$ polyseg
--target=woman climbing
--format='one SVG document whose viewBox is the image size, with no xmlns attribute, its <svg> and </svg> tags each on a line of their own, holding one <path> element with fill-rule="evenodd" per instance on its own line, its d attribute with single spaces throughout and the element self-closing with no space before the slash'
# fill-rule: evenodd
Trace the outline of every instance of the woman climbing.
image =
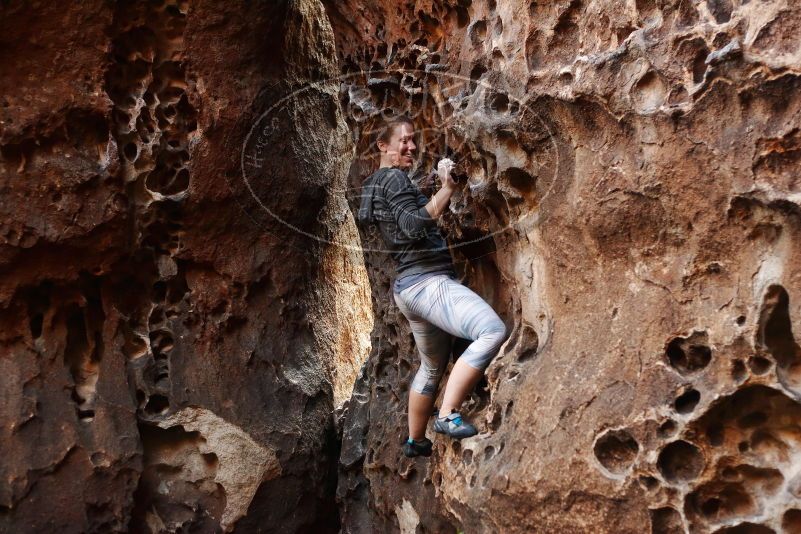
<svg viewBox="0 0 801 534">
<path fill-rule="evenodd" d="M 446 159 L 440 162 L 437 173 L 442 187 L 429 200 L 411 181 L 404 170 L 412 166 L 416 149 L 413 123 L 409 118 L 402 116 L 383 122 L 375 143 L 380 153 L 380 167 L 364 181 L 359 215 L 360 222 L 377 224 L 396 264 L 396 278 L 393 285 L 393 296 L 398 307 L 409 322 L 420 357 L 421 363 L 410 387 L 408 413 L 409 437 L 403 445 L 403 453 L 408 457 L 432 455 L 432 442 L 425 437 L 425 430 L 437 393 L 439 383 L 450 359 L 452 335 L 473 341 L 454 365 L 446 385 L 441 407 L 434 422 L 434 431 L 459 439 L 475 435 L 477 429 L 461 416 L 458 409 L 477 383 L 507 336 L 507 328 L 495 311 L 481 297 L 458 281 L 448 247 L 437 226 L 437 220 L 444 212 L 457 186 L 450 173 L 454 163 Z"/>
</svg>

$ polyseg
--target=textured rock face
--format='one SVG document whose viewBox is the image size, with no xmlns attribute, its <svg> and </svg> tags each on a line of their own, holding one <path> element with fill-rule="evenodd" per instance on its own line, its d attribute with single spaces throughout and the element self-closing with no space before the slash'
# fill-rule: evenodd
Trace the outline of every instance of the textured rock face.
<svg viewBox="0 0 801 534">
<path fill-rule="evenodd" d="M 328 192 L 345 178 L 350 143 L 344 121 L 337 117 L 336 85 L 319 85 L 316 93 L 288 103 L 275 131 L 284 144 L 260 146 L 266 165 L 253 174 L 254 197 L 244 188 L 240 168 L 243 141 L 261 113 L 279 97 L 309 79 L 336 73 L 332 37 L 322 6 L 315 2 L 223 4 L 169 0 L 158 2 L 4 2 L 0 9 L 0 270 L 0 386 L 4 400 L 0 405 L 0 529 L 4 532 L 215 531 L 289 531 L 337 529 L 334 493 L 337 446 L 332 411 L 349 394 L 372 328 L 363 259 L 288 229 L 258 209 L 256 198 L 285 211 L 295 227 L 322 237 L 357 236 L 345 203 Z M 337 317 L 330 312 L 345 302 L 354 305 Z M 302 121 L 286 120 L 300 109 Z"/>
<path fill-rule="evenodd" d="M 408 384 L 419 363 L 406 321 L 395 307 L 388 289 L 392 263 L 381 253 L 367 253 L 377 317 L 371 356 L 344 411 L 339 491 L 344 532 L 795 532 L 801 528 L 798 470 L 801 460 L 801 356 L 797 339 L 801 326 L 799 135 L 801 124 L 801 10 L 791 1 L 612 2 L 467 0 L 450 2 L 417 1 L 407 5 L 326 2 L 345 79 L 342 106 L 352 130 L 368 130 L 372 114 L 409 110 L 421 135 L 423 175 L 443 153 L 455 156 L 464 185 L 444 221 L 463 280 L 493 305 L 513 332 L 463 412 L 480 424 L 482 433 L 458 443 L 429 432 L 436 445 L 431 459 L 401 457 L 399 445 L 405 437 Z M 372 170 L 365 158 L 350 169 L 353 188 Z M 365 230 L 364 243 L 377 243 Z M 454 358 L 465 344 L 455 343 Z"/>
<path fill-rule="evenodd" d="M 368 3 L 351 0 L 229 3 L 171 1 L 74 3 L 3 2 L 0 8 L 0 348 L 0 449 L 0 530 L 12 532 L 327 531 L 362 532 L 793 532 L 801 529 L 801 352 L 797 339 L 801 314 L 799 161 L 801 152 L 801 11 L 789 0 L 448 2 Z M 407 324 L 391 300 L 392 264 L 374 233 L 355 227 L 351 214 L 361 180 L 373 170 L 368 133 L 374 118 L 384 110 L 410 112 L 422 137 L 416 178 L 430 192 L 425 176 L 440 155 L 454 156 L 463 186 L 443 222 L 462 279 L 491 303 L 513 332 L 463 411 L 483 432 L 458 444 L 438 437 L 432 458 L 409 460 L 400 455 L 409 382 L 419 362 Z M 455 341 L 454 359 L 466 345 Z"/>
</svg>

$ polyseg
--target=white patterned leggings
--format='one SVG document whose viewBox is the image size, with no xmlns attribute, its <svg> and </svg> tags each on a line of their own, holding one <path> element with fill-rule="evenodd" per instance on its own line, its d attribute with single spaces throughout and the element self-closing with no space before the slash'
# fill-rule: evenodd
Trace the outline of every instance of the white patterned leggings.
<svg viewBox="0 0 801 534">
<path fill-rule="evenodd" d="M 397 293 L 393 293 L 396 304 L 410 324 L 421 359 L 421 364 L 412 382 L 412 390 L 424 395 L 436 396 L 438 385 L 449 361 L 451 349 L 451 335 L 473 341 L 459 358 L 477 370 L 484 371 L 494 357 L 507 336 L 507 328 L 495 311 L 479 295 L 444 273 L 427 278 Z"/>
</svg>

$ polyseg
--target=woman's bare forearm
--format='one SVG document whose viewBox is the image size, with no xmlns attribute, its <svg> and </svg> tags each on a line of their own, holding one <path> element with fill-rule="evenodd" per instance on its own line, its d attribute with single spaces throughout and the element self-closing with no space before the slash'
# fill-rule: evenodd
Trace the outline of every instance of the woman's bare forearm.
<svg viewBox="0 0 801 534">
<path fill-rule="evenodd" d="M 442 215 L 447 207 L 450 198 L 454 192 L 456 188 L 444 186 L 432 196 L 430 200 L 425 206 L 425 208 L 431 216 L 432 218 L 437 219 Z"/>
</svg>

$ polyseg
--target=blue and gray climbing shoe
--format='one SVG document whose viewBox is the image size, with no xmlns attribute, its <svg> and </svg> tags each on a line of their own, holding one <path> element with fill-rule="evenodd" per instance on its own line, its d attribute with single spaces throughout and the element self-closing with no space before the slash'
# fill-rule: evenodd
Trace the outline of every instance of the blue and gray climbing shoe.
<svg viewBox="0 0 801 534">
<path fill-rule="evenodd" d="M 455 439 L 460 439 L 473 436 L 477 433 L 477 429 L 471 424 L 463 420 L 461 415 L 454 410 L 448 415 L 444 417 L 437 416 L 434 423 L 434 430 L 438 433 L 445 434 Z"/>
<path fill-rule="evenodd" d="M 409 437 L 403 445 L 402 448 L 405 456 L 410 457 L 422 456 L 427 457 L 431 456 L 432 452 L 433 443 L 425 437 L 421 440 L 415 440 Z"/>
</svg>

